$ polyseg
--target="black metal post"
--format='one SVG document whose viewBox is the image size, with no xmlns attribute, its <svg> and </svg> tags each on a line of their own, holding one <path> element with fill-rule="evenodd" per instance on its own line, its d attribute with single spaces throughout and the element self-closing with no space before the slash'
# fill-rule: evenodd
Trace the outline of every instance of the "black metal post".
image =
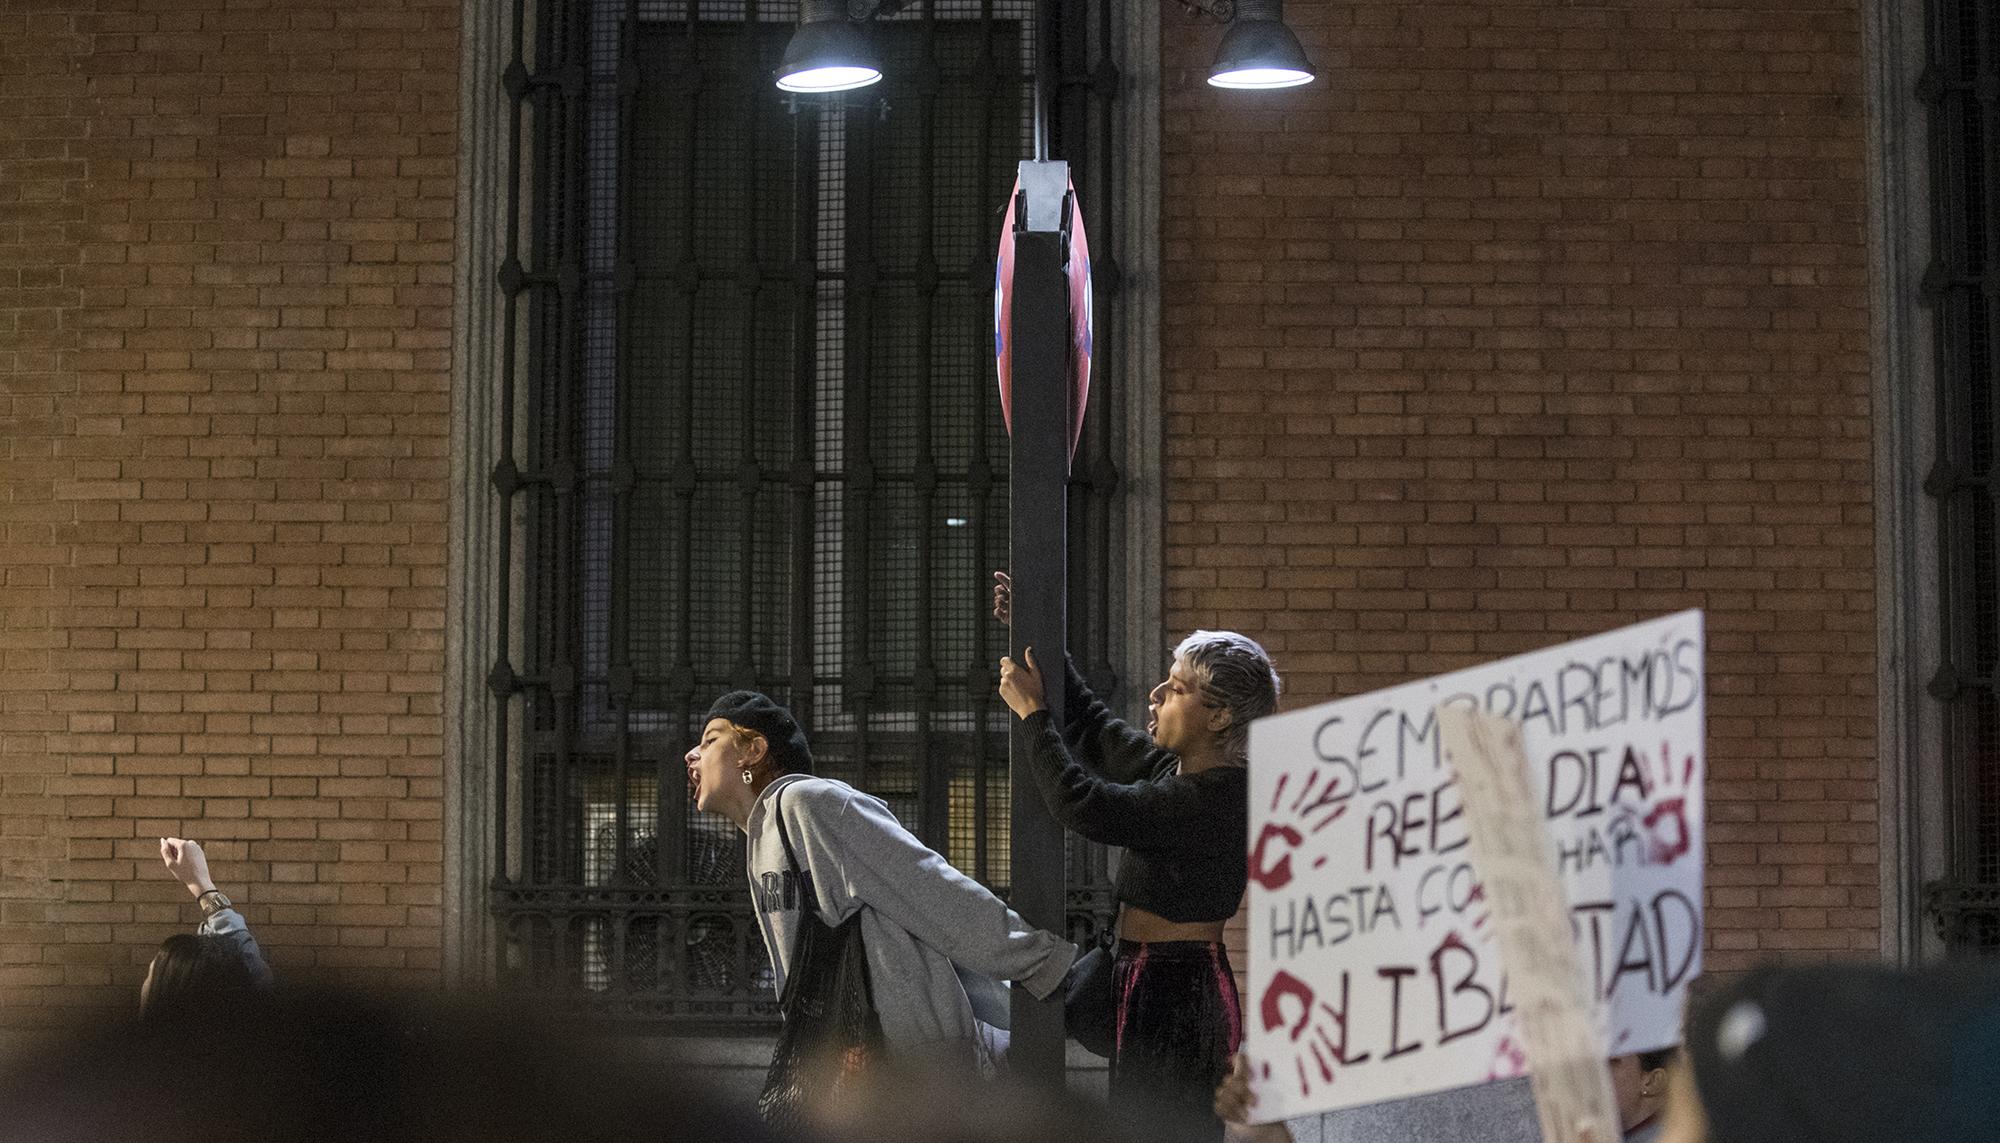
<svg viewBox="0 0 2000 1143">
<path fill-rule="evenodd" d="M 1034 21 L 1032 111 L 1032 159 L 1039 162 L 1049 160 L 1051 141 L 1050 118 L 1055 100 L 1059 69 L 1054 47 L 1057 21 L 1061 18 L 1062 0 L 1040 0 Z"/>
<path fill-rule="evenodd" d="M 1066 614 L 1066 523 L 1069 427 L 1068 290 L 1065 268 L 1069 208 L 1067 163 L 1024 161 L 1019 166 L 1019 196 L 1016 200 L 1012 294 L 1012 445 L 1010 453 L 1010 521 L 1013 610 L 1011 654 L 1018 663 L 1032 646 L 1045 683 L 1051 716 L 1061 725 Z M 1065 929 L 1065 868 L 1062 830 L 1045 809 L 1024 758 L 1012 757 L 1011 904 L 1030 923 L 1059 933 Z M 1055 1001 L 1036 1003 L 1018 988 L 1014 993 L 1009 1068 L 1033 1080 L 1060 1082 L 1063 1075 L 1064 1029 L 1061 1008 Z"/>
</svg>

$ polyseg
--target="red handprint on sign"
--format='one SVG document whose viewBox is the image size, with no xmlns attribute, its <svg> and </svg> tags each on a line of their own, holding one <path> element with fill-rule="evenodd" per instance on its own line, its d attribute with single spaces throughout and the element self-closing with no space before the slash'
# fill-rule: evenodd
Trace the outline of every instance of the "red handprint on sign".
<svg viewBox="0 0 2000 1143">
<path fill-rule="evenodd" d="M 1690 851 L 1691 841 L 1685 815 L 1685 798 L 1676 797 L 1659 802 L 1642 820 L 1652 835 L 1650 859 L 1654 864 L 1664 865 L 1670 863 Z M 1672 834 L 1670 838 L 1662 836 L 1662 825 L 1671 827 Z"/>
<path fill-rule="evenodd" d="M 1284 1000 L 1296 1000 L 1299 1004 L 1297 1020 L 1291 1027 L 1290 1038 L 1297 1040 L 1309 1023 L 1314 992 L 1312 988 L 1287 971 L 1278 970 L 1259 1004 L 1264 1030 L 1269 1031 L 1283 1026 L 1288 1022 L 1283 1012 Z"/>
<path fill-rule="evenodd" d="M 1690 851 L 1692 840 L 1687 818 L 1685 794 L 1660 799 L 1642 820 L 1650 835 L 1649 860 L 1656 865 L 1668 865 Z M 1665 786 L 1686 789 L 1691 785 L 1695 761 L 1692 755 L 1686 756 L 1677 774 L 1673 764 L 1671 745 L 1662 741 L 1660 757 Z"/>
<path fill-rule="evenodd" d="M 1268 849 L 1274 840 L 1295 848 L 1303 842 L 1303 835 L 1292 826 L 1266 823 L 1252 850 L 1250 858 L 1250 877 L 1255 880 L 1265 889 L 1274 891 L 1289 883 L 1293 877 L 1290 852 L 1284 853 L 1268 864 Z"/>
</svg>

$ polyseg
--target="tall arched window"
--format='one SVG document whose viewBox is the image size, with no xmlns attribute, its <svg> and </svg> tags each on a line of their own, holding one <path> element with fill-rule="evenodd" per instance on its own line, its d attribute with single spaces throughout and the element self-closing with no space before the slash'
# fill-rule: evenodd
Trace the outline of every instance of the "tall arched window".
<svg viewBox="0 0 2000 1143">
<path fill-rule="evenodd" d="M 1007 450 L 991 367 L 992 259 L 1015 163 L 1030 151 L 1035 0 L 925 0 L 871 22 L 887 75 L 878 87 L 831 97 L 786 96 L 770 82 L 798 4 L 715 0 L 517 0 L 515 64 L 507 69 L 517 206 L 496 285 L 511 307 L 494 487 L 506 506 L 497 546 L 511 554 L 492 674 L 500 876 L 491 893 L 502 984 L 567 990 L 607 1015 L 681 1022 L 754 1020 L 771 1014 L 768 972 L 743 888 L 741 835 L 689 805 L 681 759 L 717 693 L 752 686 L 792 705 L 809 731 L 819 770 L 882 796 L 912 830 L 961 868 L 1004 892 L 1008 884 L 1007 713 L 993 689 L 1006 635 L 988 617 L 987 573 L 1007 562 Z M 1113 3 L 1060 5 L 1056 155 L 1071 160 L 1098 246 L 1098 323 L 1120 321 L 1112 208 Z M 1115 687 L 1112 549 L 1121 494 L 1119 417 L 1098 411 L 1072 477 L 1072 652 L 1099 681 Z M 1106 911 L 1102 853 L 1080 846 L 1071 853 L 1072 927 L 1087 931 Z"/>
<path fill-rule="evenodd" d="M 1929 885 L 1930 906 L 1944 940 L 1955 950 L 2000 951 L 2000 514 L 2000 399 L 2000 220 L 2000 120 L 1990 94 L 2000 83 L 2000 13 L 1986 0 L 1930 0 L 1927 66 L 1918 91 L 1930 114 L 1933 258 L 1925 279 L 1925 297 L 1933 309 L 1937 376 L 1936 464 L 1924 486 L 1938 506 L 1942 656 L 1929 690 L 1944 708 L 1944 876 Z"/>
</svg>

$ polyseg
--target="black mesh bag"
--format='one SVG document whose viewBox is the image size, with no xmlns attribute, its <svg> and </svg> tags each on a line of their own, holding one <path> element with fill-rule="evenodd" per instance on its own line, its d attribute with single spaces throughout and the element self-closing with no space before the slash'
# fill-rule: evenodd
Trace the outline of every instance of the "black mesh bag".
<svg viewBox="0 0 2000 1143">
<path fill-rule="evenodd" d="M 779 1003 L 783 1023 L 758 1106 L 764 1121 L 783 1132 L 804 1131 L 811 1125 L 811 1111 L 838 1097 L 844 1088 L 858 1080 L 883 1057 L 884 1047 L 878 1015 L 873 1004 L 859 910 L 838 926 L 829 926 L 819 917 L 813 885 L 796 860 L 778 805 L 773 812 L 800 895 L 802 918 Z"/>
<path fill-rule="evenodd" d="M 1113 941 L 1107 931 L 1076 962 L 1065 981 L 1064 1014 L 1067 1034 L 1092 1054 L 1108 1059 L 1113 1053 L 1116 1042 L 1116 993 L 1115 980 L 1116 954 Z"/>
</svg>

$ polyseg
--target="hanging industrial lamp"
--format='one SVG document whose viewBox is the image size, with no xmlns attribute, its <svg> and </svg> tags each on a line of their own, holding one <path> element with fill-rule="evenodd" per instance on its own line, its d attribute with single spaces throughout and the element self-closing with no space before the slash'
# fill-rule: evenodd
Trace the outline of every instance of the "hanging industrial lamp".
<svg viewBox="0 0 2000 1143">
<path fill-rule="evenodd" d="M 868 86 L 881 81 L 882 73 L 871 39 L 864 28 L 849 18 L 847 0 L 803 0 L 798 27 L 791 36 L 777 71 L 776 86 L 785 91 L 799 93 L 834 93 Z"/>
<path fill-rule="evenodd" d="M 1222 38 L 1208 78 L 1208 84 L 1221 88 L 1250 90 L 1285 88 L 1311 83 L 1317 73 L 1295 35 L 1282 20 L 1282 0 L 1236 0 L 1234 16 Z"/>
</svg>

